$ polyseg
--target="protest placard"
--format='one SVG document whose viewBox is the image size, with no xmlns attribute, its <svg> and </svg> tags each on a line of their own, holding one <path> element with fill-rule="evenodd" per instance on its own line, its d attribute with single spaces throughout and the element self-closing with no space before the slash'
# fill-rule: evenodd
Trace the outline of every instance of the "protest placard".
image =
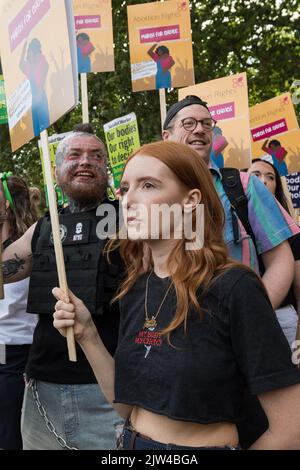
<svg viewBox="0 0 300 470">
<path fill-rule="evenodd" d="M 78 98 L 78 73 L 73 8 L 71 0 L 17 0 L 1 0 L 0 9 L 1 24 L 0 33 L 1 55 L 8 114 L 8 119 L 12 150 L 16 150 L 35 136 L 41 135 L 46 182 L 59 284 L 68 299 L 68 290 L 60 232 L 56 195 L 54 191 L 47 128 L 77 104 Z M 70 360 L 76 361 L 76 352 L 73 328 L 67 328 L 67 337 L 69 356 Z"/>
<path fill-rule="evenodd" d="M 157 89 L 162 89 L 186 86 L 194 84 L 194 74 L 189 1 L 170 0 L 165 2 L 154 2 L 127 6 L 128 22 L 132 85 L 133 91 L 139 91 Z"/>
<path fill-rule="evenodd" d="M 114 71 L 115 66 L 114 62 L 113 27 L 112 20 L 112 4 L 111 0 L 73 0 L 73 4 L 75 25 L 77 50 L 78 70 L 79 73 L 101 72 Z"/>
<path fill-rule="evenodd" d="M 258 158 L 267 154 L 271 156 L 274 165 L 281 176 L 300 171 L 300 131 L 291 96 L 288 92 L 258 104 L 250 108 L 250 120 L 252 143 L 252 158 Z"/>
<path fill-rule="evenodd" d="M 104 125 L 104 129 L 110 164 L 114 181 L 115 188 L 118 189 L 120 184 L 120 180 L 124 166 L 128 157 L 132 152 L 140 147 L 140 143 L 137 120 L 135 113 L 130 113 L 130 114 L 116 119 Z"/>
<path fill-rule="evenodd" d="M 233 167 L 241 169 L 249 167 L 251 159 L 251 147 L 249 117 L 248 90 L 246 73 L 238 74 L 209 81 L 179 90 L 179 100 L 189 95 L 195 95 L 206 101 L 212 116 L 217 122 L 216 126 L 213 132 L 213 145 L 211 155 L 211 159 L 220 169 L 224 166 Z"/>
<path fill-rule="evenodd" d="M 286 177 L 287 186 L 290 194 L 294 209 L 295 208 L 300 209 L 300 172 L 296 173 L 293 173 L 287 176 Z"/>
<path fill-rule="evenodd" d="M 2 68 L 4 77 L 9 127 L 13 152 L 34 137 L 38 135 L 77 104 L 77 95 L 78 79 L 76 69 L 76 51 L 74 21 L 72 6 L 69 0 L 54 1 L 50 0 L 1 0 L 0 9 L 1 22 L 0 35 Z"/>
</svg>

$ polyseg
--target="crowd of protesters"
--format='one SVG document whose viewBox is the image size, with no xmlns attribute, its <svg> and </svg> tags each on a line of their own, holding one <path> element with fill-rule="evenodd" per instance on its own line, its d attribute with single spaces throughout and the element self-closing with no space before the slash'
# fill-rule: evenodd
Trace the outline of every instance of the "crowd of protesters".
<svg viewBox="0 0 300 470">
<path fill-rule="evenodd" d="M 0 220 L 2 236 L 2 259 L 5 288 L 16 289 L 22 300 L 11 294 L 0 302 L 0 339 L 9 352 L 7 364 L 0 364 L 0 397 L 10 395 L 11 402 L 0 406 L 0 448 L 33 450 L 104 450 L 117 448 L 139 450 L 192 449 L 300 449 L 300 374 L 294 350 L 299 312 L 299 228 L 288 211 L 278 173 L 273 164 L 255 160 L 247 172 L 217 168 L 210 160 L 215 122 L 206 103 L 196 96 L 188 96 L 169 108 L 163 127 L 162 141 L 145 145 L 129 157 L 123 171 L 118 199 L 107 198 L 107 154 L 105 146 L 89 125 L 80 125 L 59 144 L 56 153 L 56 180 L 69 202 L 58 210 L 69 291 L 69 299 L 59 287 L 50 216 L 46 214 L 36 222 L 36 215 L 24 222 L 14 236 L 9 235 L 14 220 L 18 220 L 17 197 L 10 186 L 10 178 L 2 178 L 0 197 Z M 105 217 L 98 207 L 118 213 L 120 204 L 123 215 L 118 228 L 122 235 L 113 240 L 99 236 L 99 224 Z M 69 362 L 64 334 L 69 326 L 74 327 L 78 362 Z M 177 207 L 180 217 L 154 217 L 153 206 Z M 19 380 L 24 370 L 26 385 L 21 414 L 22 385 Z M 190 234 L 183 230 L 182 220 L 190 222 Z M 18 367 L 11 371 L 9 361 L 20 360 Z M 17 410 L 14 418 L 7 412 L 9 407 Z M 27 306 L 24 301 L 25 286 L 28 291 Z M 10 373 L 15 375 L 15 382 L 7 380 Z"/>
</svg>

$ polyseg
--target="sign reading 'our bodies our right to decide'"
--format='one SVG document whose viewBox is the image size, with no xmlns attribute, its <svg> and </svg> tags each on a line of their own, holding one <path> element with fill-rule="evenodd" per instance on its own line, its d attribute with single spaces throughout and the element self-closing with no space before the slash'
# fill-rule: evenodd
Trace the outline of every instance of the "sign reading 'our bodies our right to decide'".
<svg viewBox="0 0 300 470">
<path fill-rule="evenodd" d="M 135 113 L 131 113 L 123 117 L 118 118 L 104 125 L 104 129 L 110 164 L 114 180 L 115 188 L 119 188 L 122 172 L 125 164 L 128 157 L 132 152 L 140 147 L 140 143 L 137 120 Z"/>
<path fill-rule="evenodd" d="M 288 188 L 291 195 L 292 202 L 294 207 L 300 209 L 300 173 L 295 173 L 288 175 L 286 178 Z"/>
</svg>

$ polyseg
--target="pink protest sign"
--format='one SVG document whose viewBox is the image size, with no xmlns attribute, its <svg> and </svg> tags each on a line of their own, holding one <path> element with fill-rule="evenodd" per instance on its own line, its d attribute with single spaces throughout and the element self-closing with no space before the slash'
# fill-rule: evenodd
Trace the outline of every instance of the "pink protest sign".
<svg viewBox="0 0 300 470">
<path fill-rule="evenodd" d="M 86 15 L 84 16 L 75 16 L 75 28 L 76 30 L 83 29 L 94 29 L 101 28 L 101 16 L 99 15 Z"/>
<path fill-rule="evenodd" d="M 10 44 L 11 52 L 13 52 L 18 45 L 27 37 L 32 30 L 41 20 L 51 8 L 50 0 L 29 0 L 24 7 L 13 20 L 9 25 L 9 32 Z"/>
<path fill-rule="evenodd" d="M 164 41 L 175 40 L 180 39 L 180 30 L 179 25 L 173 25 L 169 26 L 165 26 L 152 28 L 144 28 L 140 30 L 140 43 L 150 43 Z"/>
<path fill-rule="evenodd" d="M 285 119 L 281 119 L 271 123 L 252 129 L 251 130 L 252 137 L 254 142 L 261 140 L 263 140 L 282 133 L 287 131 L 288 129 L 287 124 Z"/>
<path fill-rule="evenodd" d="M 230 119 L 235 117 L 235 103 L 233 102 L 228 102 L 230 103 L 225 103 L 221 105 L 209 106 L 210 113 L 213 118 L 219 121 L 227 119 Z"/>
</svg>

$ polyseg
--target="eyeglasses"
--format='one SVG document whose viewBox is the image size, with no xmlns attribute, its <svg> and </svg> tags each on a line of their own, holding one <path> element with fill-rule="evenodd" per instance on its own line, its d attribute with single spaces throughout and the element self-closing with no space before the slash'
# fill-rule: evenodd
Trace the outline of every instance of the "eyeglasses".
<svg viewBox="0 0 300 470">
<path fill-rule="evenodd" d="M 207 118 L 200 120 L 195 120 L 197 119 L 190 117 L 188 117 L 181 120 L 182 125 L 186 131 L 190 131 L 191 132 L 195 130 L 199 122 L 201 125 L 204 131 L 209 131 L 213 130 L 217 123 L 218 122 L 211 118 Z"/>
</svg>

